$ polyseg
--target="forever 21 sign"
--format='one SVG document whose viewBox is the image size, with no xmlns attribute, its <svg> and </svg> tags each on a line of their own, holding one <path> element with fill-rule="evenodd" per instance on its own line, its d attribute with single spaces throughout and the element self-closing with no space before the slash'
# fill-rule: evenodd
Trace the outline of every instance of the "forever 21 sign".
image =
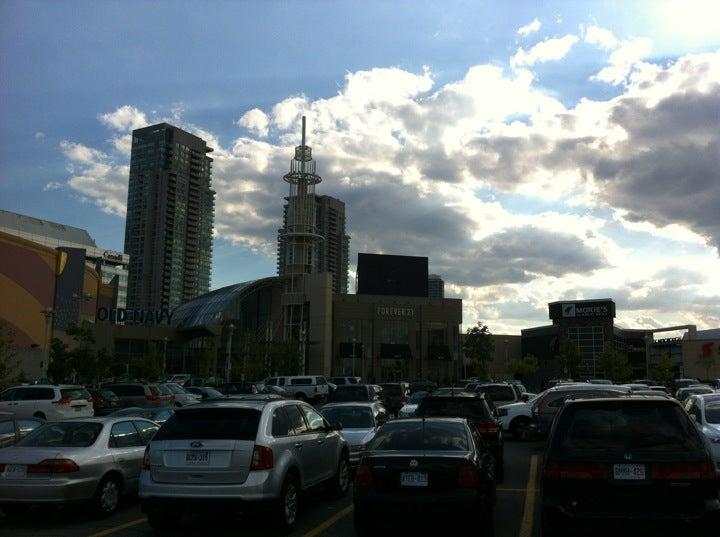
<svg viewBox="0 0 720 537">
<path fill-rule="evenodd" d="M 395 306 L 378 305 L 376 308 L 376 315 L 380 317 L 407 317 L 411 318 L 415 317 L 415 308 L 411 307 L 401 306 Z"/>
</svg>

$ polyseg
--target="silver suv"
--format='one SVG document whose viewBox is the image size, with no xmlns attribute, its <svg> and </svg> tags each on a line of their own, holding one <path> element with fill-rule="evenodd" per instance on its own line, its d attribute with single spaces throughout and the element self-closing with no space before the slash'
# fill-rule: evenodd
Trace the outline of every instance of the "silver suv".
<svg viewBox="0 0 720 537">
<path fill-rule="evenodd" d="M 146 450 L 139 488 L 143 512 L 147 514 L 149 525 L 158 530 L 166 530 L 179 523 L 182 514 L 189 514 L 205 505 L 231 505 L 239 509 L 260 503 L 271 511 L 268 517 L 282 531 L 290 531 L 295 525 L 298 513 L 298 499 L 301 491 L 318 484 L 329 483 L 338 497 L 345 496 L 349 487 L 349 449 L 341 434 L 308 404 L 297 401 L 272 401 L 264 402 L 218 401 L 197 404 L 179 409 L 163 426 Z"/>
</svg>

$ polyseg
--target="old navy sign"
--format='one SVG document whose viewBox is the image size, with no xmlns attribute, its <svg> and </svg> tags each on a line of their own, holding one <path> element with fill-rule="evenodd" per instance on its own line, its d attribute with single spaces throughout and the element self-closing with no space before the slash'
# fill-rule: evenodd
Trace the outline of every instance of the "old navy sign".
<svg viewBox="0 0 720 537">
<path fill-rule="evenodd" d="M 562 317 L 604 317 L 610 315 L 610 308 L 605 305 L 593 305 L 593 306 L 571 303 L 562 303 Z"/>
<path fill-rule="evenodd" d="M 108 308 L 102 307 L 97 310 L 97 317 L 98 321 L 109 321 L 115 323 L 121 323 L 126 322 L 132 324 L 170 324 L 172 315 L 168 310 L 128 310 L 121 308 Z"/>
</svg>

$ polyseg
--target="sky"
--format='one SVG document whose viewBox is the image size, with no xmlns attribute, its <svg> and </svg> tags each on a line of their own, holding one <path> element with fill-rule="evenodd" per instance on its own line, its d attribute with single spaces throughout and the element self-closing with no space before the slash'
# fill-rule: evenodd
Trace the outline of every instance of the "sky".
<svg viewBox="0 0 720 537">
<path fill-rule="evenodd" d="M 215 150 L 212 181 L 216 196 L 212 288 L 275 274 L 276 239 L 288 186 L 282 179 L 300 139 L 300 116 L 307 115 L 309 140 L 322 180 L 316 191 L 346 201 L 352 282 L 358 252 L 428 256 L 430 270 L 446 279 L 446 296 L 463 298 L 463 325 L 485 322 L 494 333 L 518 334 L 521 329 L 548 323 L 548 301 L 613 297 L 617 304 L 617 324 L 637 329 L 695 323 L 700 329 L 720 326 L 720 1 L 393 1 L 200 2 L 130 0 L 122 2 L 0 1 L 0 208 L 88 229 L 99 246 L 122 251 L 131 130 L 164 120 L 205 138 Z"/>
</svg>

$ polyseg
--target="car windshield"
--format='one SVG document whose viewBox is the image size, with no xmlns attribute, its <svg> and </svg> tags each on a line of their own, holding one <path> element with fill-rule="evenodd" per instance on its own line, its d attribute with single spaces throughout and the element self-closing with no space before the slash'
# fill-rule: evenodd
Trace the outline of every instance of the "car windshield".
<svg viewBox="0 0 720 537">
<path fill-rule="evenodd" d="M 17 446 L 30 447 L 50 447 L 54 448 L 71 447 L 87 447 L 93 445 L 103 428 L 102 423 L 65 421 L 45 424 L 38 428 L 16 444 Z"/>
<path fill-rule="evenodd" d="M 452 399 L 441 399 L 430 397 L 422 401 L 417 411 L 417 416 L 436 417 L 460 417 L 475 420 L 488 420 L 490 417 L 485 402 L 481 399 L 477 398 L 467 397 Z"/>
<path fill-rule="evenodd" d="M 720 424 L 720 403 L 712 403 L 705 406 L 705 414 L 707 423 L 712 424 Z"/>
<path fill-rule="evenodd" d="M 402 391 L 400 385 L 394 384 L 381 384 L 382 390 L 383 388 L 383 393 L 389 396 L 402 396 Z"/>
<path fill-rule="evenodd" d="M 167 421 L 155 436 L 154 440 L 218 439 L 227 440 L 254 440 L 256 436 L 261 414 L 259 410 L 248 408 L 206 408 L 196 409 L 189 408 L 176 411 Z"/>
<path fill-rule="evenodd" d="M 212 388 L 205 388 L 201 390 L 197 393 L 201 393 L 204 392 L 207 398 L 224 398 L 223 394 L 216 390 Z"/>
<path fill-rule="evenodd" d="M 428 392 L 424 391 L 418 391 L 420 392 L 416 392 L 410 397 L 409 402 L 413 404 L 418 404 L 421 400 L 425 398 L 429 395 Z"/>
<path fill-rule="evenodd" d="M 366 407 L 332 407 L 323 409 L 321 412 L 330 423 L 340 423 L 344 429 L 365 429 L 374 427 L 375 423 L 372 410 Z"/>
<path fill-rule="evenodd" d="M 564 411 L 558 424 L 555 447 L 564 452 L 575 453 L 587 450 L 598 451 L 634 451 L 684 451 L 702 449 L 702 442 L 695 428 L 682 409 L 676 404 L 647 403 L 643 404 L 627 404 L 627 400 L 587 405 L 571 405 Z"/>
<path fill-rule="evenodd" d="M 78 400 L 81 399 L 91 399 L 91 394 L 84 388 L 63 388 L 60 390 L 62 399 Z"/>
<path fill-rule="evenodd" d="M 496 403 L 505 402 L 511 402 L 516 400 L 516 395 L 512 387 L 508 386 L 480 386 L 476 388 L 476 393 L 483 393 L 490 398 Z"/>
<path fill-rule="evenodd" d="M 459 395 L 464 393 L 464 388 L 440 388 L 431 393 L 434 396 L 442 396 Z"/>
<path fill-rule="evenodd" d="M 390 422 L 382 427 L 368 449 L 378 451 L 413 451 L 417 450 L 436 451 L 468 451 L 468 440 L 464 425 L 460 423 L 427 422 L 423 420 L 410 422 L 402 421 Z"/>
<path fill-rule="evenodd" d="M 337 401 L 363 401 L 368 399 L 368 392 L 366 386 L 351 386 L 345 385 L 337 389 L 332 396 L 332 400 Z"/>
</svg>

